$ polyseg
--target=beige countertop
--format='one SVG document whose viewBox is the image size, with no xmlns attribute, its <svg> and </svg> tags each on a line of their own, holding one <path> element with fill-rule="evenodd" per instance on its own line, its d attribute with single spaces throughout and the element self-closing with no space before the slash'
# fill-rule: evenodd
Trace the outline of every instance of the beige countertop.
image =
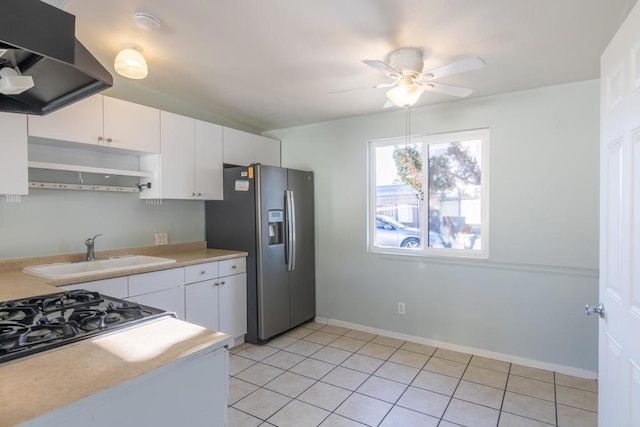
<svg viewBox="0 0 640 427">
<path fill-rule="evenodd" d="M 78 342 L 0 365 L 0 427 L 13 426 L 109 388 L 207 348 L 214 350 L 231 343 L 231 338 L 224 334 L 172 318 L 167 317 L 113 333 Z"/>
<path fill-rule="evenodd" d="M 103 272 L 85 276 L 81 278 L 73 278 L 61 280 L 54 280 L 34 276 L 21 272 L 26 266 L 64 262 L 82 261 L 83 254 L 66 254 L 40 257 L 5 260 L 0 260 L 0 301 L 6 301 L 16 299 L 61 292 L 57 287 L 67 285 L 110 278 L 168 269 L 247 256 L 247 252 L 219 249 L 211 249 L 206 247 L 206 242 L 195 242 L 191 243 L 102 251 L 96 251 L 96 258 L 104 258 L 127 255 L 148 255 L 159 256 L 176 260 L 175 263 L 129 269 L 118 272 Z"/>
<path fill-rule="evenodd" d="M 12 426 L 106 389 L 209 347 L 216 348 L 231 344 L 232 340 L 229 336 L 172 318 L 162 318 L 125 329 L 0 364 L 0 427 Z M 127 255 L 152 255 L 175 259 L 175 263 L 108 273 L 100 273 L 85 277 L 63 280 L 51 280 L 22 273 L 25 266 L 82 260 L 83 254 L 68 254 L 7 260 L 0 260 L 0 301 L 4 301 L 61 292 L 58 286 L 186 266 L 247 256 L 246 252 L 206 248 L 206 242 L 191 243 L 96 252 L 96 258 L 104 258 Z"/>
</svg>

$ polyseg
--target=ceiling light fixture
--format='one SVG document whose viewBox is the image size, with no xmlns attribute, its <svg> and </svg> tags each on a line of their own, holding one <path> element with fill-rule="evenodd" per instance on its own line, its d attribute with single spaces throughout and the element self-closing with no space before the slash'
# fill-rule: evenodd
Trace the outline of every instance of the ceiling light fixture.
<svg viewBox="0 0 640 427">
<path fill-rule="evenodd" d="M 402 80 L 408 82 L 390 90 L 386 94 L 387 98 L 395 105 L 399 107 L 410 107 L 416 103 L 424 91 L 424 87 L 409 80 Z"/>
<path fill-rule="evenodd" d="M 122 46 L 125 47 L 117 55 L 114 62 L 114 66 L 117 73 L 124 77 L 132 79 L 144 79 L 148 74 L 148 67 L 145 59 L 141 53 L 142 49 L 137 46 L 131 44 L 127 44 Z"/>
</svg>

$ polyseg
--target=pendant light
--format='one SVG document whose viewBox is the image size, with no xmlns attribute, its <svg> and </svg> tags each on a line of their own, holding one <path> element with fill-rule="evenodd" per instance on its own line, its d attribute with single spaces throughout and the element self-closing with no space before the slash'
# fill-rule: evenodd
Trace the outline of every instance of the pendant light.
<svg viewBox="0 0 640 427">
<path fill-rule="evenodd" d="M 114 66 L 117 73 L 127 78 L 134 79 L 144 79 L 148 74 L 148 67 L 141 48 L 132 44 L 125 44 L 122 49 L 117 55 L 114 62 Z M 161 27 L 161 21 L 149 13 L 138 12 L 133 15 L 133 19 L 136 25 L 143 30 L 152 31 L 158 31 Z"/>
<path fill-rule="evenodd" d="M 117 55 L 114 62 L 114 66 L 117 73 L 124 77 L 132 79 L 144 79 L 148 74 L 148 67 L 145 59 L 141 53 L 142 49 L 134 45 L 123 45 L 124 48 Z"/>
</svg>

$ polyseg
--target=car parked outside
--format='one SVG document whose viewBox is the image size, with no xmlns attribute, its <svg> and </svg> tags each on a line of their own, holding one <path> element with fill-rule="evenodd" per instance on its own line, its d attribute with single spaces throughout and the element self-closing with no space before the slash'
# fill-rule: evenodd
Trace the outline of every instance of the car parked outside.
<svg viewBox="0 0 640 427">
<path fill-rule="evenodd" d="M 376 225 L 375 242 L 376 246 L 412 248 L 421 248 L 420 229 L 413 227 L 408 227 L 392 218 L 387 216 L 376 215 Z M 434 231 L 429 231 L 429 247 L 450 248 L 452 243 L 446 241 L 441 234 Z"/>
</svg>

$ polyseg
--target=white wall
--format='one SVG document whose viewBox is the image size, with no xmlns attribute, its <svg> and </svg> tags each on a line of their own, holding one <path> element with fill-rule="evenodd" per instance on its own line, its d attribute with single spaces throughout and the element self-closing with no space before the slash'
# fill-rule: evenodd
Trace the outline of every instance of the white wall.
<svg viewBox="0 0 640 427">
<path fill-rule="evenodd" d="M 65 253 L 80 253 L 85 251 L 84 239 L 100 233 L 105 234 L 96 240 L 95 250 L 150 246 L 155 244 L 154 232 L 168 232 L 170 243 L 179 243 L 201 241 L 205 239 L 204 210 L 204 201 L 183 201 L 165 200 L 162 205 L 146 205 L 136 193 L 117 193 L 82 191 L 42 190 L 35 189 L 27 196 L 22 196 L 20 203 L 7 203 L 4 197 L 0 197 L 0 259 L 27 257 Z"/>
<path fill-rule="evenodd" d="M 451 261 L 423 258 L 406 258 L 367 252 L 367 140 L 404 136 L 405 116 L 402 110 L 268 132 L 282 141 L 283 166 L 311 170 L 316 174 L 317 315 L 323 317 L 536 361 L 590 371 L 597 371 L 597 320 L 584 316 L 584 304 L 597 302 L 599 81 L 588 81 L 412 109 L 412 133 L 418 135 L 490 127 L 490 259 L 486 261 Z M 398 301 L 406 302 L 406 315 L 396 315 Z"/>
</svg>

